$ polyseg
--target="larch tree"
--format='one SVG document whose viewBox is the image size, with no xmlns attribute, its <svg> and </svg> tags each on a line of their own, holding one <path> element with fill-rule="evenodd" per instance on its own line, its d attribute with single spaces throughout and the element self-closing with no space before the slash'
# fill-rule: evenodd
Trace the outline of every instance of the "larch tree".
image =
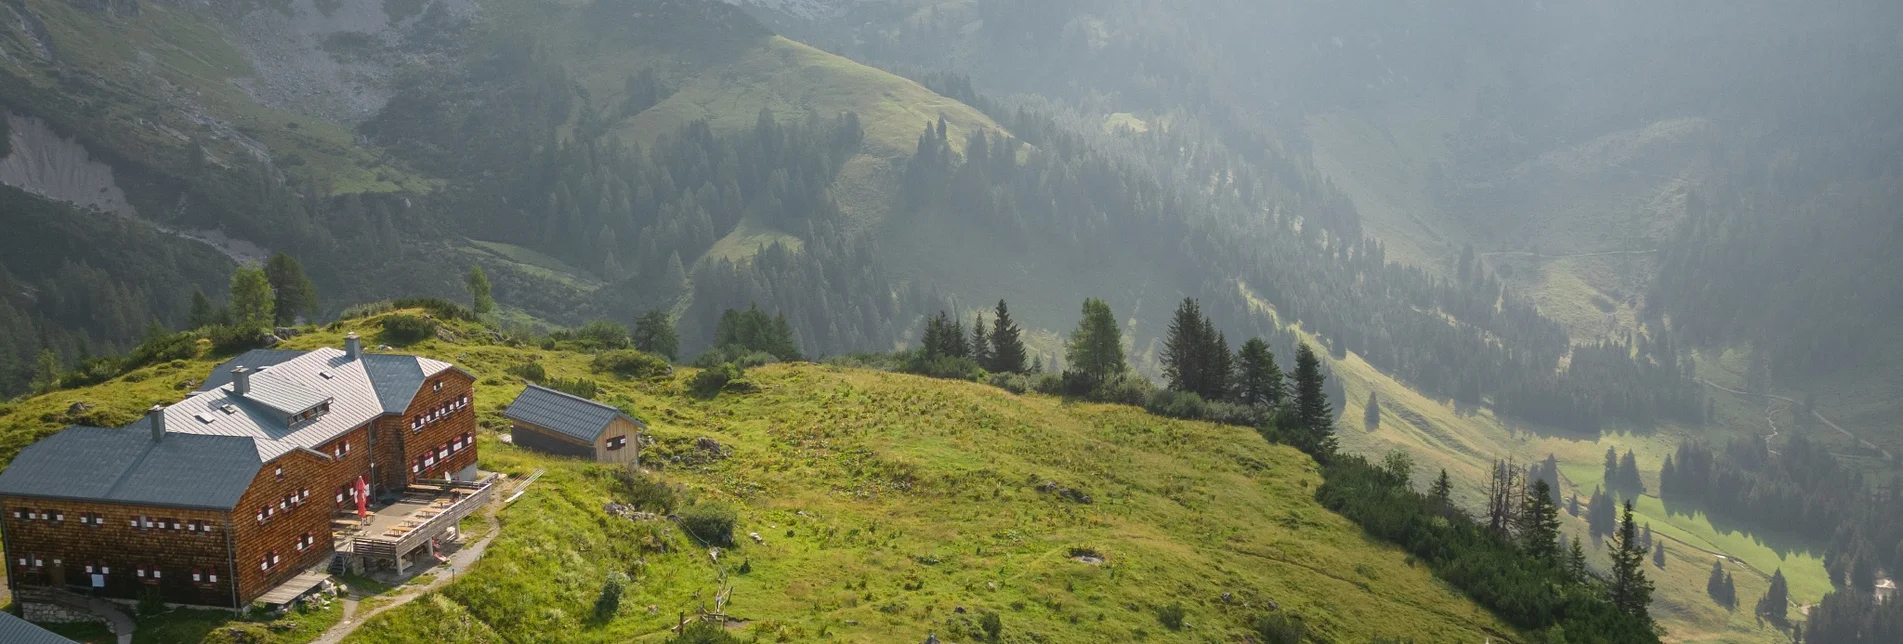
<svg viewBox="0 0 1903 644">
<path fill-rule="evenodd" d="M 473 265 L 465 279 L 467 289 L 470 295 L 472 303 L 472 311 L 479 315 L 486 314 L 493 311 L 495 304 L 492 294 L 492 287 L 485 273 L 479 265 Z"/>
<path fill-rule="evenodd" d="M 269 279 L 261 268 L 240 267 L 233 274 L 230 284 L 230 304 L 233 324 L 246 330 L 261 330 L 269 327 L 274 320 L 275 297 Z"/>
<path fill-rule="evenodd" d="M 1082 306 L 1082 318 L 1070 337 L 1065 357 L 1071 372 L 1075 373 L 1093 390 L 1115 376 L 1122 374 L 1127 368 L 1121 343 L 1121 331 L 1107 303 L 1097 298 L 1087 298 Z"/>
</svg>

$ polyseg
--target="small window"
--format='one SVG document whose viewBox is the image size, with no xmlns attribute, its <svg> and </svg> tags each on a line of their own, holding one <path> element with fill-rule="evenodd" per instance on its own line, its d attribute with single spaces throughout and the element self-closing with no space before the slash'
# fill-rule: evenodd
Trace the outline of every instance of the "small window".
<svg viewBox="0 0 1903 644">
<path fill-rule="evenodd" d="M 215 571 L 207 572 L 207 583 L 214 583 L 214 584 L 218 582 L 218 576 Z"/>
<path fill-rule="evenodd" d="M 54 512 L 54 521 L 59 522 L 64 522 L 64 515 L 63 510 L 59 510 Z"/>
<path fill-rule="evenodd" d="M 200 569 L 193 568 L 195 569 L 191 569 L 191 578 L 194 583 L 203 583 L 203 575 Z"/>
<path fill-rule="evenodd" d="M 208 413 L 200 413 L 194 415 L 194 418 L 204 424 L 210 424 L 214 422 L 214 417 Z"/>
<path fill-rule="evenodd" d="M 626 436 L 616 436 L 609 439 L 606 444 L 608 450 L 618 450 L 626 446 Z"/>
<path fill-rule="evenodd" d="M 281 466 L 275 467 L 275 476 L 277 480 L 281 481 L 285 478 L 284 470 Z"/>
<path fill-rule="evenodd" d="M 433 383 L 433 391 L 441 391 L 444 384 L 442 380 L 438 380 Z"/>
<path fill-rule="evenodd" d="M 324 379 L 329 380 L 334 378 L 333 374 L 327 371 L 320 371 L 320 376 Z"/>
</svg>

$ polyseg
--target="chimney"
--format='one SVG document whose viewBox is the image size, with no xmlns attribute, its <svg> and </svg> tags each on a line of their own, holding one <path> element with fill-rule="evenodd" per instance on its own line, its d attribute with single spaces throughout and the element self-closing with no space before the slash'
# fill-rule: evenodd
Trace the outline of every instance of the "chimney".
<svg viewBox="0 0 1903 644">
<path fill-rule="evenodd" d="M 362 353 L 362 342 L 358 335 L 354 332 L 350 332 L 345 337 L 345 351 L 349 360 L 353 361 L 360 360 Z"/>
<path fill-rule="evenodd" d="M 251 374 L 251 370 L 242 366 L 237 366 L 232 371 L 233 389 L 235 394 L 241 396 L 247 395 L 249 391 L 249 378 Z"/>
<path fill-rule="evenodd" d="M 166 433 L 164 420 L 163 406 L 159 405 L 154 405 L 147 413 L 152 438 L 155 442 L 163 439 Z"/>
</svg>

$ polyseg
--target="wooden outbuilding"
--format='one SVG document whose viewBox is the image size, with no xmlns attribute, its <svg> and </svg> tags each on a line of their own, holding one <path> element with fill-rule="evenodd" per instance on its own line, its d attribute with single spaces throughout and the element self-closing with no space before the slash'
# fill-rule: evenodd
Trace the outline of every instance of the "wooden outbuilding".
<svg viewBox="0 0 1903 644">
<path fill-rule="evenodd" d="M 512 440 L 516 446 L 556 455 L 588 459 L 605 463 L 638 463 L 640 434 L 647 429 L 646 425 L 615 407 L 548 388 L 531 384 L 517 397 L 503 415 L 513 421 Z"/>
</svg>

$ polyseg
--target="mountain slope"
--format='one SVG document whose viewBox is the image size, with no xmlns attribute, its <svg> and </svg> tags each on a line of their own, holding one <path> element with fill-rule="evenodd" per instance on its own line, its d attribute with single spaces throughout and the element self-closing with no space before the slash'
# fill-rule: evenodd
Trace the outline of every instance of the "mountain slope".
<svg viewBox="0 0 1903 644">
<path fill-rule="evenodd" d="M 1506 636 L 1504 627 L 1393 549 L 1369 542 L 1355 525 L 1319 507 L 1312 496 L 1320 480 L 1312 460 L 1244 429 L 1161 419 L 1127 407 L 1067 403 L 1043 396 L 1015 396 L 987 386 L 816 365 L 776 365 L 748 372 L 758 391 L 702 400 L 685 394 L 688 372 L 646 383 L 607 379 L 599 396 L 648 420 L 657 441 L 643 452 L 665 480 L 739 510 L 735 534 L 759 533 L 721 555 L 718 564 L 666 522 L 638 522 L 605 516 L 601 505 L 620 496 L 611 469 L 529 454 L 482 435 L 483 467 L 519 475 L 545 467 L 547 473 L 503 513 L 501 532 L 484 559 L 443 590 L 444 602 L 416 602 L 366 624 L 353 641 L 382 642 L 425 633 L 441 641 L 536 641 L 558 631 L 577 641 L 650 640 L 729 586 L 732 628 L 770 638 L 884 642 L 940 637 L 971 640 L 981 613 L 999 613 L 1006 637 L 1054 642 L 1235 640 L 1251 618 L 1277 609 L 1302 616 L 1315 633 L 1339 642 L 1395 637 L 1432 641 L 1475 641 Z M 147 368 L 107 384 L 30 399 L 0 412 L 0 434 L 9 452 L 62 422 L 74 402 L 86 401 L 97 423 L 132 417 L 151 402 L 177 398 L 174 384 L 202 376 L 213 363 L 207 359 Z M 498 412 L 522 386 L 503 369 L 534 360 L 558 377 L 590 377 L 587 354 L 429 340 L 410 350 L 456 362 L 478 375 L 478 412 L 486 428 L 506 427 Z M 612 620 L 589 618 L 604 577 L 622 571 L 635 577 Z M 292 347 L 335 345 L 345 330 L 375 333 L 375 320 L 358 320 L 293 339 Z M 1159 624 L 1157 610 L 1179 602 L 1188 613 L 1181 632 Z M 711 460 L 695 444 L 703 436 L 719 442 L 728 456 Z M 1088 495 L 1088 504 L 1042 486 L 1047 482 Z M 460 338 L 485 337 L 456 324 Z"/>
</svg>

